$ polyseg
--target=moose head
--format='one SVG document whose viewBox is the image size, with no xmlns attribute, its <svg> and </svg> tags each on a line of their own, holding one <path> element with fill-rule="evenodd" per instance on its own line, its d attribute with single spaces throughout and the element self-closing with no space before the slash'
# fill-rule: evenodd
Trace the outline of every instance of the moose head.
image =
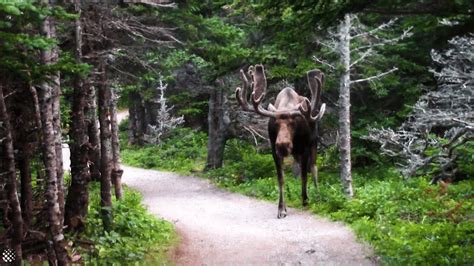
<svg viewBox="0 0 474 266">
<path fill-rule="evenodd" d="M 252 111 L 260 115 L 270 118 L 268 128 L 272 151 L 278 177 L 279 189 L 279 195 L 278 218 L 282 218 L 286 217 L 286 206 L 284 200 L 283 186 L 284 178 L 282 167 L 283 159 L 291 154 L 299 164 L 301 169 L 302 189 L 302 197 L 303 205 L 307 205 L 307 174 L 309 169 L 311 171 L 315 185 L 317 186 L 317 168 L 315 163 L 317 154 L 317 150 L 318 136 L 316 136 L 316 123 L 323 117 L 325 110 L 325 104 L 321 105 L 320 109 L 316 108 L 320 105 L 321 97 L 321 91 L 324 80 L 324 74 L 317 69 L 307 72 L 307 79 L 311 94 L 311 99 L 298 95 L 294 89 L 288 87 L 281 90 L 277 96 L 274 104 L 269 104 L 267 108 L 262 107 L 262 102 L 265 97 L 266 92 L 267 82 L 263 65 L 249 66 L 247 74 L 242 70 L 240 70 L 240 76 L 243 83 L 242 87 L 236 88 L 236 97 L 243 110 L 248 111 Z M 250 97 L 251 105 L 247 99 L 249 89 L 253 89 Z"/>
</svg>

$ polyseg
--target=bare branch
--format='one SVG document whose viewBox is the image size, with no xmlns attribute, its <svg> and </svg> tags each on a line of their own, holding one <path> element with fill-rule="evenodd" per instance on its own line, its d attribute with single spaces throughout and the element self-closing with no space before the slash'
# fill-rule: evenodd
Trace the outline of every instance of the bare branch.
<svg viewBox="0 0 474 266">
<path fill-rule="evenodd" d="M 364 60 L 369 56 L 370 56 L 374 54 L 374 51 L 370 48 L 364 52 L 360 57 L 351 64 L 350 63 L 350 68 L 351 68 Z"/>
<path fill-rule="evenodd" d="M 357 83 L 371 81 L 377 79 L 378 79 L 395 71 L 399 69 L 397 67 L 393 67 L 391 70 L 378 74 L 377 75 L 366 78 L 355 80 L 350 81 L 351 85 L 353 83 Z"/>
<path fill-rule="evenodd" d="M 359 34 L 350 37 L 353 39 L 364 36 L 368 36 L 373 35 L 378 32 L 381 31 L 385 30 L 388 28 L 392 27 L 394 23 L 399 19 L 396 18 L 392 19 L 386 23 L 384 23 L 373 29 L 369 31 L 363 32 Z"/>
<path fill-rule="evenodd" d="M 367 49 L 371 49 L 376 47 L 380 47 L 384 46 L 388 44 L 394 44 L 404 39 L 413 35 L 411 31 L 414 27 L 410 27 L 406 29 L 405 29 L 403 33 L 399 36 L 391 39 L 382 39 L 377 37 L 376 39 L 380 41 L 373 43 L 371 43 L 367 45 L 360 46 L 351 50 L 351 53 L 356 52 Z"/>
<path fill-rule="evenodd" d="M 425 170 L 435 164 L 438 175 L 431 181 L 435 181 L 445 177 L 455 176 L 457 170 L 456 166 L 461 147 L 474 140 L 474 82 L 471 82 L 472 69 L 471 67 L 474 63 L 474 35 L 469 35 L 465 37 L 456 37 L 449 41 L 452 47 L 443 53 L 432 51 L 432 60 L 444 67 L 439 71 L 432 71 L 438 81 L 438 90 L 429 92 L 421 96 L 417 103 L 413 106 L 413 110 L 406 122 L 396 131 L 389 129 L 370 129 L 368 135 L 363 138 L 380 143 L 382 152 L 383 153 L 401 160 L 399 165 L 403 174 L 408 177 L 417 174 L 417 170 Z M 440 136 L 440 129 L 444 130 L 444 135 Z M 438 131 L 433 131 L 434 127 Z"/>
<path fill-rule="evenodd" d="M 317 43 L 329 49 L 333 52 L 336 52 L 338 48 L 337 47 L 337 42 L 333 39 L 329 40 L 332 42 L 328 43 L 320 40 L 317 40 Z"/>
<path fill-rule="evenodd" d="M 317 62 L 327 66 L 332 70 L 335 70 L 336 68 L 335 66 L 331 64 L 327 61 L 319 58 L 315 56 L 313 56 L 313 59 Z"/>
</svg>

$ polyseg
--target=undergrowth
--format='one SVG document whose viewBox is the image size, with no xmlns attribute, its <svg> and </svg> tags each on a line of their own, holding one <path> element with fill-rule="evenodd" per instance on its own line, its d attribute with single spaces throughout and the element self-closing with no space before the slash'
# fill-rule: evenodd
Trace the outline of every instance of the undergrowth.
<svg viewBox="0 0 474 266">
<path fill-rule="evenodd" d="M 125 148 L 121 149 L 122 162 L 126 164 L 149 169 L 158 169 L 178 172 L 183 173 L 187 173 L 201 170 L 206 158 L 206 149 L 207 137 L 205 133 L 199 132 L 195 132 L 187 128 L 178 128 L 173 131 L 172 137 L 158 146 L 148 146 L 142 147 L 130 145 L 124 140 L 126 137 L 122 132 L 121 139 L 122 139 L 121 146 Z"/>
<path fill-rule="evenodd" d="M 391 167 L 368 169 L 355 169 L 353 174 L 356 197 L 348 201 L 343 194 L 338 175 L 334 170 L 333 152 L 329 152 L 318 159 L 320 181 L 318 190 L 308 181 L 310 202 L 308 209 L 314 213 L 344 222 L 352 227 L 359 238 L 371 244 L 384 264 L 397 265 L 471 265 L 474 260 L 474 227 L 473 180 L 465 180 L 455 184 L 429 185 L 429 177 L 404 179 Z M 267 151 L 258 151 L 251 145 L 240 140 L 232 140 L 227 143 L 224 167 L 202 174 L 220 186 L 229 190 L 251 196 L 276 202 L 278 198 L 278 189 L 272 157 Z M 160 147 L 151 147 L 141 148 L 124 146 L 123 158 L 125 163 L 136 166 L 188 173 L 203 169 L 206 151 L 206 135 L 187 129 L 180 129 Z M 286 178 L 285 187 L 287 205 L 302 209 L 300 180 L 291 174 L 290 163 L 286 162 L 285 166 Z M 275 204 L 275 216 L 278 211 Z"/>
<path fill-rule="evenodd" d="M 146 208 L 141 204 L 142 196 L 137 192 L 132 190 L 125 186 L 123 188 L 123 198 L 119 201 L 113 199 L 112 213 L 114 221 L 112 230 L 108 232 L 103 229 L 100 211 L 100 187 L 99 183 L 92 183 L 90 186 L 90 202 L 88 212 L 87 224 L 84 236 L 95 244 L 90 250 L 82 250 L 81 254 L 85 254 L 83 260 L 86 264 L 99 265 L 142 265 L 165 264 L 168 260 L 165 253 L 170 248 L 177 242 L 177 236 L 171 223 L 157 218 L 147 212 Z"/>
</svg>

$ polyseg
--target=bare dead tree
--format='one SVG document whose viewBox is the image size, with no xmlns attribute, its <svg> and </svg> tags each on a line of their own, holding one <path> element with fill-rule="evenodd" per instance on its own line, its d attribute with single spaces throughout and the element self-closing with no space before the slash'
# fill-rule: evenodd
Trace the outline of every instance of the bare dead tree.
<svg viewBox="0 0 474 266">
<path fill-rule="evenodd" d="M 365 138 L 380 143 L 383 154 L 400 159 L 398 165 L 404 176 L 408 177 L 416 175 L 421 170 L 432 169 L 431 165 L 437 165 L 437 176 L 431 181 L 436 182 L 439 178 L 452 177 L 456 174 L 459 149 L 473 143 L 474 135 L 474 34 L 462 37 L 456 37 L 449 41 L 451 47 L 443 53 L 432 51 L 432 58 L 435 64 L 440 66 L 441 70 L 431 70 L 438 82 L 438 89 L 422 95 L 413 108 L 412 112 L 399 129 L 371 129 Z"/>
<path fill-rule="evenodd" d="M 171 111 L 175 106 L 168 107 L 167 100 L 165 96 L 165 92 L 167 88 L 167 84 L 163 83 L 161 77 L 157 89 L 159 93 L 154 101 L 154 102 L 160 106 L 158 111 L 156 120 L 157 124 L 155 125 L 148 125 L 148 130 L 149 134 L 145 134 L 145 141 L 152 144 L 160 144 L 162 138 L 166 136 L 169 132 L 177 127 L 184 122 L 184 117 L 172 117 Z"/>
<path fill-rule="evenodd" d="M 410 29 L 405 30 L 400 36 L 390 39 L 383 38 L 379 36 L 379 32 L 386 31 L 392 27 L 396 20 L 391 20 L 373 29 L 369 29 L 359 21 L 357 15 L 348 13 L 344 17 L 340 22 L 336 33 L 331 30 L 327 33 L 330 37 L 329 42 L 318 42 L 338 56 L 339 63 L 342 67 L 341 73 L 339 77 L 339 89 L 338 116 L 339 122 L 338 129 L 339 137 L 338 141 L 340 157 L 340 176 L 344 189 L 345 193 L 349 198 L 354 196 L 352 180 L 351 143 L 351 123 L 350 110 L 351 102 L 350 97 L 351 85 L 357 83 L 374 81 L 397 70 L 396 66 L 389 70 L 370 77 L 365 77 L 357 79 L 351 79 L 351 74 L 358 64 L 365 62 L 368 58 L 376 54 L 376 48 L 395 43 L 409 36 L 410 36 Z M 316 62 L 326 65 L 333 70 L 337 69 L 335 65 L 330 63 L 325 60 L 315 57 Z M 354 39 L 359 39 L 363 44 L 356 46 L 354 44 Z"/>
</svg>

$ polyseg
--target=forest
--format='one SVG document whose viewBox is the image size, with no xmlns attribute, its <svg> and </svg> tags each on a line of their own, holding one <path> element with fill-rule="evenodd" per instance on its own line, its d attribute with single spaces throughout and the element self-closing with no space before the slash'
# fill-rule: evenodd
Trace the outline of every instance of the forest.
<svg viewBox="0 0 474 266">
<path fill-rule="evenodd" d="M 0 265 L 136 265 L 317 264 L 362 265 L 473 265 L 474 257 L 474 2 L 466 0 L 344 0 L 260 1 L 246 0 L 190 1 L 173 0 L 0 0 Z"/>
</svg>

